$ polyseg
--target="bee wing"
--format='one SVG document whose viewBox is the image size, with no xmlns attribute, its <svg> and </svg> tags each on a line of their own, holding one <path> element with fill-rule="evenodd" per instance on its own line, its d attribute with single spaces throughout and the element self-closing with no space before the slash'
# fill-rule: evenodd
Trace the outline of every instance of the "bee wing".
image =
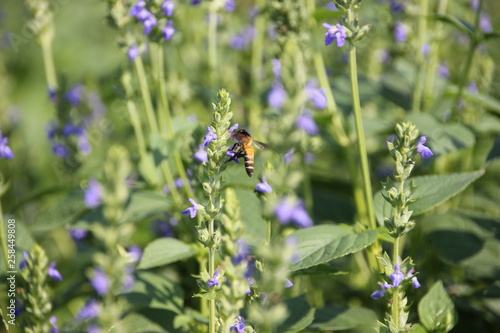
<svg viewBox="0 0 500 333">
<path fill-rule="evenodd" d="M 263 150 L 267 150 L 271 148 L 266 144 L 262 142 L 255 140 L 253 140 L 253 144 L 258 148 Z"/>
</svg>

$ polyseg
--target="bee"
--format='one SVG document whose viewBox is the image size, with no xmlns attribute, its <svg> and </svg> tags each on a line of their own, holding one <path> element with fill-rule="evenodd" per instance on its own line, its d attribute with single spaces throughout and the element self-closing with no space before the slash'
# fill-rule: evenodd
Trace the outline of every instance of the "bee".
<svg viewBox="0 0 500 333">
<path fill-rule="evenodd" d="M 254 168 L 254 148 L 251 146 L 254 145 L 260 149 L 268 149 L 267 145 L 263 143 L 253 139 L 249 133 L 244 129 L 240 129 L 231 133 L 231 137 L 236 143 L 227 151 L 232 153 L 230 159 L 226 161 L 226 163 L 235 160 L 236 162 L 238 158 L 243 157 L 245 161 L 245 170 L 249 177 L 253 176 Z"/>
</svg>

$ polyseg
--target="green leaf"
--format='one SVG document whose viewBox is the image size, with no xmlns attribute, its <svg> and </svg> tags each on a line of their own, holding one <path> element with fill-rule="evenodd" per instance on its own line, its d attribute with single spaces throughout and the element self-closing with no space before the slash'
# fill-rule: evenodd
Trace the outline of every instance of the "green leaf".
<svg viewBox="0 0 500 333">
<path fill-rule="evenodd" d="M 458 316 L 454 304 L 443 286 L 442 281 L 437 281 L 425 296 L 423 297 L 418 306 L 418 311 L 420 320 L 427 330 L 427 331 L 438 332 L 449 332 L 456 324 L 458 320 Z"/>
<path fill-rule="evenodd" d="M 293 273 L 294 276 L 303 275 L 342 275 L 349 274 L 349 272 L 344 271 L 340 271 L 331 266 L 327 264 L 321 264 L 309 268 L 298 270 Z"/>
<path fill-rule="evenodd" d="M 411 327 L 408 332 L 411 333 L 426 333 L 428 332 L 423 325 L 419 324 L 412 324 Z"/>
<path fill-rule="evenodd" d="M 13 269 L 10 267 L 6 270 L 4 255 L 0 255 L 0 268 L 3 272 L 10 271 L 14 271 L 18 269 L 19 264 L 23 259 L 23 251 L 29 251 L 34 246 L 35 242 L 30 232 L 24 223 L 19 219 L 15 218 L 15 223 L 10 225 L 15 225 L 15 236 L 16 234 L 15 243 L 16 249 L 15 253 L 16 257 L 16 267 Z M 3 225 L 0 225 L 0 227 L 4 228 L 4 232 L 7 238 L 8 232 L 8 220 L 13 218 L 12 216 L 4 215 L 3 217 L 4 221 Z"/>
<path fill-rule="evenodd" d="M 500 158 L 500 137 L 498 137 L 495 141 L 486 159 L 486 165 L 488 165 L 493 161 L 499 158 Z"/>
<path fill-rule="evenodd" d="M 473 92 L 465 88 L 462 92 L 462 97 L 466 100 L 470 102 L 474 103 L 496 113 L 500 115 L 500 101 L 492 96 L 479 93 Z M 458 93 L 458 87 L 455 86 L 451 86 L 446 89 L 444 96 L 450 96 L 455 97 Z"/>
<path fill-rule="evenodd" d="M 460 173 L 445 175 L 435 175 L 410 178 L 417 187 L 412 197 L 418 201 L 409 205 L 409 209 L 413 211 L 413 216 L 419 215 L 437 206 L 461 192 L 469 185 L 484 174 L 484 169 L 472 172 Z M 383 225 L 384 217 L 391 216 L 392 207 L 383 197 L 380 190 L 374 197 L 375 212 L 378 222 Z"/>
<path fill-rule="evenodd" d="M 121 222 L 136 222 L 165 211 L 170 207 L 170 198 L 164 195 L 155 192 L 147 191 L 141 191 L 132 193 L 130 200 L 127 204 L 124 216 Z"/>
<path fill-rule="evenodd" d="M 195 254 L 194 250 L 186 244 L 176 239 L 170 238 L 162 238 L 154 241 L 147 245 L 139 265 L 137 269 L 146 269 L 166 265 L 181 260 L 189 258 Z"/>
<path fill-rule="evenodd" d="M 449 14 L 440 14 L 433 17 L 439 21 L 444 22 L 449 24 L 455 27 L 459 30 L 471 36 L 472 36 L 474 31 L 474 27 L 469 23 L 454 16 Z"/>
<path fill-rule="evenodd" d="M 288 299 L 283 302 L 286 304 L 288 312 L 288 316 L 286 320 L 278 327 L 277 331 L 285 333 L 299 332 L 306 328 L 307 326 L 311 324 L 314 318 L 315 309 L 311 307 L 307 301 L 305 294 L 296 297 Z"/>
<path fill-rule="evenodd" d="M 159 309 L 169 310 L 179 314 L 183 313 L 183 303 L 184 297 L 182 288 L 169 277 L 146 271 L 138 271 L 135 283 L 131 290 L 121 295 L 130 303 L 138 306 Z"/>
<path fill-rule="evenodd" d="M 137 311 L 129 313 L 121 322 L 126 329 L 126 332 L 143 333 L 170 333 L 179 332 L 179 330 L 174 327 L 174 322 L 178 316 L 173 312 L 161 309 L 144 308 Z"/>
<path fill-rule="evenodd" d="M 307 268 L 328 262 L 332 260 L 358 251 L 368 246 L 374 242 L 377 237 L 377 231 L 371 230 L 357 234 L 343 227 L 332 225 L 321 225 L 305 229 L 298 230 L 290 235 L 297 240 L 296 252 L 299 259 L 290 265 L 290 270 L 295 271 Z"/>
<path fill-rule="evenodd" d="M 355 329 L 363 329 L 369 332 L 378 332 L 378 325 L 377 316 L 374 311 L 363 307 L 355 308 L 326 307 L 317 310 L 314 321 L 309 327 L 311 329 L 326 331 L 348 330 Z"/>
</svg>

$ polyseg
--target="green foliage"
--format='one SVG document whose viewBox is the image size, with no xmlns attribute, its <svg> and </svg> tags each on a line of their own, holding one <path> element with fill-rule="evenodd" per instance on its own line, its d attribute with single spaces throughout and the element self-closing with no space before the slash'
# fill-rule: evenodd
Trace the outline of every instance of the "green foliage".
<svg viewBox="0 0 500 333">
<path fill-rule="evenodd" d="M 147 269 L 165 265 L 192 257 L 196 253 L 193 249 L 181 241 L 171 238 L 160 238 L 148 244 L 144 251 L 144 253 L 138 268 L 141 269 Z"/>
<path fill-rule="evenodd" d="M 427 294 L 423 297 L 418 306 L 419 317 L 428 332 L 448 332 L 455 326 L 458 321 L 458 317 L 453 303 L 443 285 L 442 281 L 437 281 L 432 287 Z"/>
</svg>

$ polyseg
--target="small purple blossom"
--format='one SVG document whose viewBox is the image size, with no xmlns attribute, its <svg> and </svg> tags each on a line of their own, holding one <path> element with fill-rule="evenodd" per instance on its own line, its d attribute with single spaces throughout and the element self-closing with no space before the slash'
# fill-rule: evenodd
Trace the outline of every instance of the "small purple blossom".
<svg viewBox="0 0 500 333">
<path fill-rule="evenodd" d="M 98 301 L 94 299 L 90 299 L 82 309 L 77 313 L 76 318 L 79 321 L 83 321 L 88 319 L 95 318 L 98 316 L 99 312 L 99 305 Z"/>
<path fill-rule="evenodd" d="M 419 140 L 416 148 L 417 152 L 421 154 L 422 158 L 426 159 L 431 157 L 434 155 L 430 148 L 424 146 L 424 142 L 425 144 L 427 139 L 426 136 L 422 136 Z"/>
<path fill-rule="evenodd" d="M 327 46 L 333 43 L 333 41 L 336 41 L 337 47 L 341 47 L 345 45 L 345 40 L 347 37 L 345 30 L 345 29 L 342 25 L 338 24 L 334 26 L 327 23 L 323 23 L 322 26 L 327 30 L 325 34 L 325 46 Z"/>
<path fill-rule="evenodd" d="M 271 91 L 269 92 L 268 99 L 268 103 L 272 108 L 279 109 L 282 107 L 288 96 L 285 90 L 282 85 L 282 84 L 277 81 L 274 81 L 272 85 Z"/>
<path fill-rule="evenodd" d="M 424 43 L 421 48 L 421 51 L 425 59 L 427 59 L 429 54 L 431 50 L 431 45 L 428 43 Z"/>
<path fill-rule="evenodd" d="M 326 96 L 323 89 L 321 88 L 317 88 L 317 84 L 315 80 L 312 80 L 307 83 L 305 88 L 305 92 L 309 99 L 317 109 L 324 109 L 327 105 L 327 101 Z"/>
<path fill-rule="evenodd" d="M 124 272 L 122 290 L 126 292 L 127 291 L 128 291 L 132 288 L 135 283 L 134 270 L 134 266 L 129 264 L 124 267 Z"/>
<path fill-rule="evenodd" d="M 479 25 L 480 30 L 484 33 L 491 33 L 493 32 L 493 28 L 491 24 L 490 18 L 488 14 L 484 12 L 481 12 L 480 16 Z"/>
<path fill-rule="evenodd" d="M 238 159 L 238 158 L 234 157 L 236 156 L 236 152 L 230 149 L 226 152 L 226 156 L 230 157 L 229 158 L 229 161 L 233 161 L 238 164 L 240 163 Z"/>
<path fill-rule="evenodd" d="M 21 270 L 27 267 L 27 261 L 29 258 L 29 253 L 25 251 L 23 251 L 23 260 L 19 263 L 19 267 Z"/>
<path fill-rule="evenodd" d="M 83 155 L 88 155 L 91 151 L 91 146 L 88 140 L 86 135 L 82 135 L 78 137 L 77 141 L 78 147 L 80 151 Z"/>
<path fill-rule="evenodd" d="M 274 74 L 275 79 L 279 80 L 280 79 L 281 67 L 281 62 L 277 59 L 272 59 L 271 61 L 273 74 Z"/>
<path fill-rule="evenodd" d="M 171 39 L 175 32 L 176 31 L 174 27 L 173 29 L 173 21 L 171 20 L 169 20 L 161 31 L 163 35 L 165 41 L 169 41 Z"/>
<path fill-rule="evenodd" d="M 274 207 L 274 212 L 279 221 L 283 225 L 287 225 L 292 222 L 299 227 L 306 228 L 312 226 L 313 223 L 306 210 L 302 201 L 299 201 L 295 203 L 291 203 L 288 198 L 284 198 Z"/>
<path fill-rule="evenodd" d="M 312 164 L 314 162 L 315 158 L 316 158 L 314 154 L 309 152 L 305 152 L 307 153 L 304 153 L 304 160 L 306 163 L 307 164 Z"/>
<path fill-rule="evenodd" d="M 290 280 L 285 278 L 284 285 L 285 288 L 289 288 L 294 286 L 294 285 Z"/>
<path fill-rule="evenodd" d="M 208 162 L 208 155 L 204 148 L 201 146 L 199 146 L 199 148 L 197 152 L 193 155 L 196 160 L 203 163 L 204 162 Z"/>
<path fill-rule="evenodd" d="M 10 147 L 7 145 L 9 140 L 7 137 L 3 137 L 2 134 L 1 130 L 0 133 L 0 157 L 4 159 L 13 159 L 14 157 L 14 155 Z"/>
<path fill-rule="evenodd" d="M 127 50 L 127 55 L 128 57 L 130 62 L 133 62 L 140 54 L 140 49 L 135 45 L 131 45 Z"/>
<path fill-rule="evenodd" d="M 137 18 L 144 9 L 146 4 L 145 1 L 138 1 L 137 3 L 132 6 L 129 12 L 130 15 Z"/>
<path fill-rule="evenodd" d="M 390 54 L 387 50 L 383 49 L 377 49 L 375 54 L 376 54 L 377 59 L 382 63 L 384 64 L 388 63 L 391 59 L 391 55 Z"/>
<path fill-rule="evenodd" d="M 255 34 L 255 30 L 254 27 L 250 26 L 248 27 L 243 29 L 235 34 L 231 39 L 229 43 L 230 46 L 234 49 L 239 50 L 243 50 L 247 48 L 250 44 L 254 38 Z"/>
<path fill-rule="evenodd" d="M 100 328 L 97 323 L 90 323 L 87 328 L 87 333 L 100 333 L 102 332 Z"/>
<path fill-rule="evenodd" d="M 208 287 L 219 286 L 219 282 L 218 278 L 219 272 L 218 270 L 215 270 L 212 277 L 208 280 L 207 285 Z"/>
<path fill-rule="evenodd" d="M 270 193 L 272 192 L 272 188 L 268 183 L 266 177 L 262 177 L 262 183 L 258 183 L 255 188 L 254 192 L 266 193 Z"/>
<path fill-rule="evenodd" d="M 81 85 L 74 85 L 69 91 L 64 94 L 64 98 L 70 102 L 73 106 L 78 106 L 81 102 L 83 98 L 84 92 L 84 87 Z"/>
<path fill-rule="evenodd" d="M 294 153 L 293 149 L 292 149 L 284 155 L 284 159 L 286 164 L 287 164 L 291 163 Z"/>
<path fill-rule="evenodd" d="M 226 0 L 225 5 L 224 7 L 226 11 L 230 12 L 234 11 L 236 7 L 235 0 Z"/>
<path fill-rule="evenodd" d="M 472 10 L 477 11 L 479 8 L 479 0 L 471 0 L 471 1 L 470 5 Z"/>
<path fill-rule="evenodd" d="M 375 300 L 376 300 L 384 296 L 386 290 L 391 289 L 393 286 L 384 281 L 385 282 L 381 282 L 377 283 L 381 286 L 381 289 L 376 291 L 370 295 L 371 298 Z"/>
<path fill-rule="evenodd" d="M 405 278 L 403 274 L 400 269 L 400 265 L 398 264 L 396 264 L 394 268 L 395 269 L 393 273 L 390 276 L 390 278 L 394 287 L 398 287 Z"/>
<path fill-rule="evenodd" d="M 57 318 L 56 316 L 51 316 L 49 320 L 50 325 L 51 323 L 51 328 L 50 332 L 53 333 L 58 333 L 59 331 L 59 330 L 56 324 Z"/>
<path fill-rule="evenodd" d="M 250 252 L 250 249 L 248 243 L 242 239 L 238 239 L 236 242 L 237 248 L 238 246 L 238 250 L 237 255 L 232 258 L 232 262 L 235 266 L 246 260 L 248 260 Z"/>
<path fill-rule="evenodd" d="M 161 237 L 173 237 L 173 229 L 171 224 L 165 221 L 161 220 L 156 220 L 152 222 L 151 228 L 155 234 L 160 236 Z"/>
<path fill-rule="evenodd" d="M 230 327 L 230 332 L 243 333 L 244 333 L 246 325 L 244 318 L 242 316 L 238 316 L 236 323 Z"/>
<path fill-rule="evenodd" d="M 110 284 L 109 278 L 102 268 L 98 267 L 94 269 L 94 274 L 90 282 L 92 286 L 100 296 L 103 296 L 107 294 L 109 290 Z"/>
<path fill-rule="evenodd" d="M 201 204 L 200 206 L 194 199 L 190 198 L 189 199 L 190 203 L 194 206 L 192 206 L 183 211 L 182 212 L 183 215 L 190 215 L 191 218 L 194 218 L 196 215 L 198 209 L 201 208 Z"/>
<path fill-rule="evenodd" d="M 394 29 L 394 36 L 396 43 L 403 43 L 407 40 L 407 36 L 408 32 L 407 31 L 407 27 L 402 22 L 398 21 L 396 21 Z"/>
<path fill-rule="evenodd" d="M 314 136 L 318 135 L 319 131 L 319 130 L 314 120 L 311 116 L 309 112 L 304 112 L 296 119 L 295 123 L 296 127 L 301 129 L 305 131 L 308 135 L 313 136 Z"/>
<path fill-rule="evenodd" d="M 192 0 L 191 3 L 192 6 L 195 6 L 201 3 L 201 0 Z"/>
<path fill-rule="evenodd" d="M 152 31 L 153 27 L 157 25 L 157 21 L 155 17 L 150 13 L 148 14 L 150 14 L 147 18 L 143 23 L 144 27 L 144 33 L 145 35 L 149 35 Z"/>
<path fill-rule="evenodd" d="M 391 0 L 390 3 L 390 8 L 393 13 L 398 14 L 404 11 L 405 7 L 405 4 L 401 2 L 393 0 Z"/>
<path fill-rule="evenodd" d="M 100 205 L 100 204 L 102 200 L 103 193 L 103 189 L 101 185 L 98 180 L 91 178 L 93 179 L 89 179 L 88 183 L 88 187 L 85 191 L 84 196 L 85 205 L 89 208 L 94 208 Z"/>
<path fill-rule="evenodd" d="M 79 241 L 83 239 L 87 236 L 87 230 L 78 228 L 68 228 L 67 230 L 74 241 Z"/>
<path fill-rule="evenodd" d="M 62 281 L 63 279 L 59 271 L 55 268 L 56 264 L 56 262 L 51 262 L 49 267 L 48 270 L 48 275 L 52 278 L 57 281 Z"/>
<path fill-rule="evenodd" d="M 420 287 L 421 286 L 416 276 L 414 276 L 411 278 L 412 284 L 412 285 L 415 289 Z"/>
<path fill-rule="evenodd" d="M 471 92 L 476 94 L 478 93 L 478 89 L 476 83 L 474 81 L 470 81 L 467 86 L 467 87 Z"/>
<path fill-rule="evenodd" d="M 239 125 L 240 124 L 236 123 L 234 124 L 229 128 L 228 132 L 231 133 L 236 130 L 239 126 Z"/>
<path fill-rule="evenodd" d="M 170 0 L 166 0 L 162 3 L 161 8 L 166 16 L 168 17 L 172 16 L 175 7 L 175 3 Z"/>
<path fill-rule="evenodd" d="M 203 147 L 209 146 L 207 145 L 214 140 L 215 140 L 219 137 L 213 132 L 213 128 L 211 126 L 207 126 L 206 131 L 207 129 L 207 133 L 204 137 L 204 142 L 200 145 Z"/>
<path fill-rule="evenodd" d="M 333 1 L 328 3 L 323 7 L 331 11 L 338 11 L 338 9 Z"/>
<path fill-rule="evenodd" d="M 69 153 L 67 148 L 63 143 L 59 142 L 55 142 L 52 147 L 52 152 L 55 156 L 63 158 L 67 157 Z"/>
<path fill-rule="evenodd" d="M 136 245 L 133 245 L 129 247 L 127 251 L 131 262 L 139 262 L 142 256 L 142 251 L 140 247 Z"/>
<path fill-rule="evenodd" d="M 448 68 L 448 64 L 445 62 L 441 62 L 438 67 L 438 73 L 442 78 L 447 79 L 450 77 L 450 73 Z"/>
</svg>

